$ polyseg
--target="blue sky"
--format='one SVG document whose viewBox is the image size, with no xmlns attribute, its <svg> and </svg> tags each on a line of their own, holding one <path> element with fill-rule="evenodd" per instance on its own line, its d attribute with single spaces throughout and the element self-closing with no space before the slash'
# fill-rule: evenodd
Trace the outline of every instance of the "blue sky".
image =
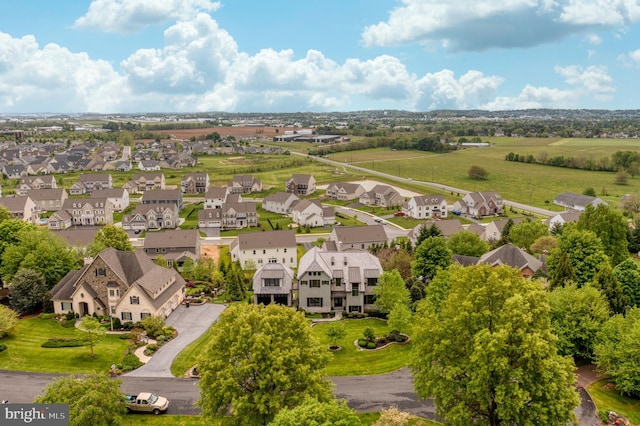
<svg viewBox="0 0 640 426">
<path fill-rule="evenodd" d="M 438 109 L 485 109 L 494 110 L 540 108 L 640 109 L 640 0 L 271 0 L 70 0 L 59 2 L 48 0 L 3 1 L 0 16 L 0 113 L 65 112 L 100 112 L 105 113 L 217 111 L 248 112 L 342 111 L 376 109 L 401 109 L 419 111 Z"/>
</svg>

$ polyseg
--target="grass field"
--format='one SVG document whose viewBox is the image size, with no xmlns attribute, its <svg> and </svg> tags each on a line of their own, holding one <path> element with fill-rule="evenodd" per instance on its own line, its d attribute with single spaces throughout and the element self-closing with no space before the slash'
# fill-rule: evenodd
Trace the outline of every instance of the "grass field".
<svg viewBox="0 0 640 426">
<path fill-rule="evenodd" d="M 26 371 L 56 373 L 71 373 L 80 374 L 99 373 L 108 371 L 111 365 L 120 363 L 128 346 L 128 342 L 119 338 L 118 335 L 107 335 L 95 345 L 95 357 L 90 357 L 90 350 L 88 346 L 65 348 L 41 348 L 41 344 L 51 337 L 69 338 L 81 335 L 75 328 L 64 328 L 54 320 L 44 320 L 37 318 L 20 319 L 12 335 L 1 340 L 7 345 L 8 349 L 0 353 L 0 369 L 19 371 Z"/>
<path fill-rule="evenodd" d="M 626 397 L 619 394 L 608 380 L 602 380 L 588 385 L 588 391 L 592 398 L 599 412 L 605 412 L 614 411 L 628 418 L 632 425 L 640 425 L 640 400 Z"/>
</svg>

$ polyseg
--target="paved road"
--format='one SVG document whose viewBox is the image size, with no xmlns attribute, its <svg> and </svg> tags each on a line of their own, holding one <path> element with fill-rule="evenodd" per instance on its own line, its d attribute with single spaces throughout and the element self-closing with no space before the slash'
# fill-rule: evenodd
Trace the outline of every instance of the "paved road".
<svg viewBox="0 0 640 426">
<path fill-rule="evenodd" d="M 126 374 L 126 376 L 135 377 L 165 377 L 169 378 L 173 377 L 170 371 L 170 367 L 173 360 L 187 345 L 204 333 L 219 316 L 225 308 L 225 305 L 213 304 L 206 304 L 198 306 L 192 306 L 188 308 L 181 304 L 167 319 L 167 325 L 173 326 L 178 332 L 178 336 L 161 347 L 145 365 L 131 372 Z"/>
</svg>

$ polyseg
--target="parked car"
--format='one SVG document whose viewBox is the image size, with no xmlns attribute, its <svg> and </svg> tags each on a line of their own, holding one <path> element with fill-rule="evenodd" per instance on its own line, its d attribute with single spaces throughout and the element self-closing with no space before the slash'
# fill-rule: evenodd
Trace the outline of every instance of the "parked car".
<svg viewBox="0 0 640 426">
<path fill-rule="evenodd" d="M 168 399 L 148 392 L 143 392 L 136 395 L 131 395 L 129 394 L 125 395 L 126 401 L 126 408 L 128 413 L 133 412 L 143 412 L 157 414 L 163 413 L 167 411 L 169 404 Z"/>
<path fill-rule="evenodd" d="M 395 213 L 394 212 L 394 216 L 399 217 L 403 217 L 407 214 L 405 212 L 399 211 Z"/>
</svg>

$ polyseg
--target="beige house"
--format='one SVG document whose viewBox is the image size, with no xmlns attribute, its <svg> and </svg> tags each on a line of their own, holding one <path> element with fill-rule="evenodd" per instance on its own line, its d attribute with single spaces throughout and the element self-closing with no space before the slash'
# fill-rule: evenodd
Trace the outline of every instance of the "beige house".
<svg viewBox="0 0 640 426">
<path fill-rule="evenodd" d="M 20 182 L 16 186 L 15 193 L 22 196 L 26 195 L 26 191 L 32 189 L 50 189 L 57 188 L 57 184 L 54 176 L 50 175 L 43 175 L 41 176 L 25 176 L 21 178 Z"/>
<path fill-rule="evenodd" d="M 262 192 L 262 181 L 252 175 L 241 175 L 239 176 L 234 176 L 232 181 L 229 186 L 229 191 L 232 193 L 237 193 L 241 194 L 243 193 Z"/>
<path fill-rule="evenodd" d="M 43 212 L 50 211 L 58 211 L 63 207 L 65 200 L 67 200 L 69 196 L 66 190 L 62 188 L 53 188 L 51 189 L 31 189 L 26 191 L 26 195 L 32 199 L 39 211 Z"/>
<path fill-rule="evenodd" d="M 163 173 L 159 172 L 152 172 L 148 173 L 140 173 L 133 176 L 132 180 L 126 183 L 124 187 L 131 193 L 143 193 L 149 190 L 160 190 L 165 189 L 165 177 Z"/>
<path fill-rule="evenodd" d="M 335 182 L 329 184 L 326 190 L 326 195 L 328 198 L 345 201 L 350 200 L 357 199 L 366 191 L 362 185 L 356 183 L 342 182 Z"/>
<path fill-rule="evenodd" d="M 297 268 L 297 256 L 295 232 L 292 230 L 281 230 L 277 231 L 271 231 L 240 234 L 230 245 L 231 261 L 239 261 L 243 269 L 250 265 L 258 268 L 267 263 L 281 263 L 288 267 L 293 268 Z"/>
<path fill-rule="evenodd" d="M 366 226 L 359 226 L 345 227 L 347 226 L 334 227 L 328 239 L 334 242 L 339 251 L 351 249 L 366 250 L 373 246 L 381 246 L 388 242 L 388 238 L 383 225 L 370 225 Z"/>
<path fill-rule="evenodd" d="M 19 197 L 0 197 L 0 206 L 5 207 L 11 214 L 13 218 L 22 220 L 34 224 L 39 224 L 40 219 L 39 212 L 34 201 L 29 196 L 21 196 Z"/>
<path fill-rule="evenodd" d="M 175 269 L 158 266 L 141 251 L 128 252 L 107 248 L 101 252 L 93 259 L 89 259 L 80 270 L 70 271 L 52 290 L 52 298 L 55 313 L 62 314 L 72 311 L 83 315 L 110 315 L 124 321 L 139 321 L 148 316 L 158 316 L 165 319 L 184 299 L 185 282 Z"/>
<path fill-rule="evenodd" d="M 447 206 L 447 202 L 443 195 L 422 195 L 418 196 L 415 196 L 404 202 L 402 210 L 407 216 L 417 219 L 429 219 L 446 218 L 448 213 Z"/>
<path fill-rule="evenodd" d="M 300 196 L 310 195 L 314 193 L 316 189 L 316 183 L 315 179 L 313 175 L 305 174 L 293 174 L 292 177 L 287 180 L 286 185 L 286 192 L 294 194 Z"/>
</svg>

